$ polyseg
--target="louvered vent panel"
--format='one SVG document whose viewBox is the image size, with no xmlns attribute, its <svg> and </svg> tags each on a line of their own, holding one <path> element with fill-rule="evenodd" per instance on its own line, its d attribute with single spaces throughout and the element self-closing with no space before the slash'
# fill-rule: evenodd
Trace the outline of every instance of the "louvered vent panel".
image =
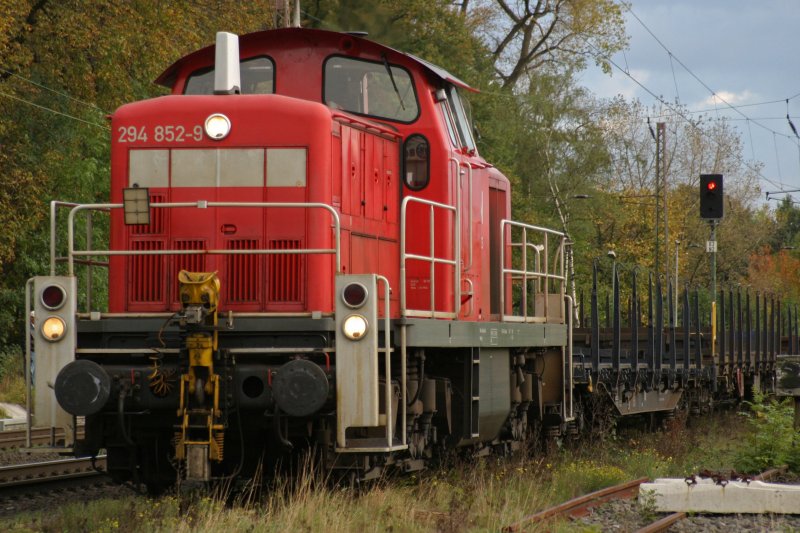
<svg viewBox="0 0 800 533">
<path fill-rule="evenodd" d="M 161 208 L 150 208 L 150 225 L 135 225 L 129 226 L 131 235 L 161 234 L 164 232 L 166 212 L 168 210 Z M 166 203 L 166 195 L 162 194 L 150 194 L 150 203 Z"/>
<path fill-rule="evenodd" d="M 261 281 L 260 256 L 249 254 L 235 254 L 226 256 L 227 276 L 223 283 L 228 303 L 258 303 L 261 292 Z M 227 250 L 254 250 L 259 249 L 259 242 L 254 239 L 229 240 L 226 244 Z"/>
<path fill-rule="evenodd" d="M 171 297 L 174 304 L 179 301 L 178 289 L 179 287 L 178 280 L 178 273 L 182 270 L 186 270 L 190 272 L 205 272 L 205 255 L 172 255 L 170 260 L 172 264 L 170 276 L 170 282 L 173 288 Z M 205 248 L 205 240 L 176 240 L 173 244 L 173 249 L 178 250 L 201 250 Z"/>
<path fill-rule="evenodd" d="M 128 257 L 129 300 L 133 303 L 155 303 L 164 302 L 165 297 L 164 290 L 164 255 L 150 255 L 142 254 Z M 163 241 L 132 241 L 131 248 L 136 251 L 152 251 L 165 249 Z"/>
<path fill-rule="evenodd" d="M 296 254 L 277 254 L 269 255 L 268 282 L 268 301 L 275 303 L 280 302 L 301 303 L 303 299 L 302 284 L 302 255 Z M 270 240 L 268 249 L 277 250 L 295 250 L 301 248 L 299 240 Z"/>
</svg>

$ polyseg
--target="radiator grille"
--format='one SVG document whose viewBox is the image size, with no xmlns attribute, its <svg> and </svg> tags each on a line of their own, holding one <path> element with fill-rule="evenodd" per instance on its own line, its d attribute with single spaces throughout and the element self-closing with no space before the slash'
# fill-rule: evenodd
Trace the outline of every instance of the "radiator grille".
<svg viewBox="0 0 800 533">
<path fill-rule="evenodd" d="M 190 272 L 205 272 L 205 255 L 173 255 L 170 260 L 172 264 L 170 274 L 170 282 L 173 288 L 171 297 L 174 304 L 179 302 L 179 293 L 178 273 L 182 270 L 186 270 Z M 178 250 L 201 250 L 205 248 L 205 240 L 176 240 L 173 244 L 173 249 Z"/>
<path fill-rule="evenodd" d="M 261 262 L 259 255 L 245 254 L 226 255 L 226 269 L 227 275 L 224 282 L 226 301 L 230 303 L 258 303 L 261 292 L 261 270 L 259 266 Z M 230 240 L 226 244 L 226 250 L 255 250 L 260 248 L 258 240 L 253 239 Z"/>
<path fill-rule="evenodd" d="M 301 303 L 303 299 L 302 284 L 302 256 L 298 254 L 277 254 L 268 256 L 269 260 L 268 277 L 268 301 L 273 302 L 282 302 Z M 301 247 L 299 240 L 270 240 L 268 249 L 275 250 L 295 250 Z"/>
<path fill-rule="evenodd" d="M 160 255 L 141 255 L 128 257 L 128 278 L 129 282 L 128 291 L 132 303 L 159 303 L 164 302 L 164 256 Z M 163 241 L 132 241 L 132 251 L 152 251 L 165 249 Z"/>
<path fill-rule="evenodd" d="M 150 208 L 150 225 L 133 225 L 129 226 L 131 235 L 163 234 L 165 225 L 166 209 L 158 208 Z M 150 203 L 166 203 L 166 195 L 162 194 L 150 194 Z"/>
</svg>

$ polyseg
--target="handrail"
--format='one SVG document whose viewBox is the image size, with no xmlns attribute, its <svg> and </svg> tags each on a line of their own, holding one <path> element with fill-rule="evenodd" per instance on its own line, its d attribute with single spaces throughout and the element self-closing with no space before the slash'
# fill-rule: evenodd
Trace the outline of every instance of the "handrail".
<svg viewBox="0 0 800 533">
<path fill-rule="evenodd" d="M 32 439 L 31 430 L 33 426 L 32 413 L 32 390 L 33 388 L 31 372 L 31 357 L 32 353 L 31 334 L 31 321 L 32 306 L 31 295 L 33 291 L 34 278 L 31 278 L 26 281 L 25 293 L 24 342 L 25 356 L 24 369 L 26 392 L 26 447 L 31 449 L 32 443 Z"/>
<path fill-rule="evenodd" d="M 562 387 L 564 399 L 562 403 L 562 418 L 565 422 L 569 422 L 575 419 L 574 406 L 573 400 L 574 380 L 573 347 L 573 313 L 574 301 L 570 295 L 565 295 L 564 298 L 566 307 L 567 337 L 566 347 L 562 349 L 562 366 L 565 377 L 562 381 Z"/>
<path fill-rule="evenodd" d="M 391 361 L 392 349 L 390 339 L 391 335 L 390 310 L 390 285 L 388 280 L 385 276 L 376 275 L 376 279 L 384 285 L 384 348 L 378 350 L 384 352 L 385 382 L 384 399 L 386 408 L 386 429 L 387 447 L 392 448 L 394 439 L 392 417 L 393 419 L 392 404 L 392 384 Z M 401 352 L 400 357 L 402 358 L 401 367 L 401 396 L 398 403 L 401 407 L 401 420 L 405 420 L 406 415 L 405 411 L 406 403 L 406 374 L 405 353 Z M 407 442 L 406 423 L 401 423 L 402 428 L 401 445 L 406 446 Z"/>
<path fill-rule="evenodd" d="M 284 250 L 261 249 L 257 250 L 230 250 L 220 249 L 196 250 L 74 250 L 74 221 L 78 212 L 88 210 L 109 210 L 122 208 L 124 204 L 83 204 L 75 205 L 70 211 L 68 221 L 68 272 L 70 276 L 74 275 L 74 269 L 75 257 L 150 255 L 287 255 L 335 254 L 336 262 L 336 273 L 341 272 L 341 235 L 339 215 L 332 206 L 322 203 L 274 202 L 211 202 L 203 200 L 195 202 L 161 203 L 150 204 L 150 208 L 180 208 L 195 207 L 199 209 L 222 207 L 261 208 L 317 208 L 326 210 L 330 213 L 334 223 L 335 248 Z"/>
<path fill-rule="evenodd" d="M 460 307 L 461 290 L 460 281 L 460 217 L 456 207 L 416 197 L 410 196 L 404 198 L 401 207 L 400 249 L 401 253 L 400 271 L 401 289 L 400 299 L 402 316 L 407 317 L 417 316 L 435 318 L 457 318 Z M 416 260 L 430 263 L 430 311 L 407 309 L 406 265 L 407 260 Z M 406 253 L 406 240 L 407 208 L 410 203 L 417 203 L 429 206 L 429 256 Z M 452 261 L 435 256 L 435 209 L 450 211 L 454 214 L 453 236 L 454 248 Z M 454 287 L 453 312 L 436 312 L 435 307 L 435 268 L 437 264 L 444 264 L 452 266 L 454 271 Z"/>
<path fill-rule="evenodd" d="M 467 168 L 469 172 L 467 176 L 468 184 L 468 200 L 467 213 L 468 235 L 468 261 L 464 268 L 465 271 L 471 270 L 473 265 L 473 223 L 472 216 L 473 194 L 473 180 L 472 173 L 473 167 L 469 162 L 465 162 L 451 156 L 449 161 L 456 164 L 456 173 L 454 177 L 457 191 L 457 209 L 460 211 L 462 207 L 461 186 L 461 167 Z"/>
<path fill-rule="evenodd" d="M 57 209 L 60 207 L 68 207 L 72 208 L 81 205 L 77 203 L 58 201 L 54 200 L 50 202 L 50 276 L 56 276 L 56 266 L 57 260 L 56 256 L 57 232 Z M 87 228 L 87 232 L 92 230 L 91 228 Z M 108 211 L 108 209 L 102 209 L 100 210 Z"/>
<path fill-rule="evenodd" d="M 504 219 L 500 223 L 500 241 L 503 245 L 500 260 L 501 266 L 500 299 L 500 313 L 501 321 L 526 322 L 547 322 L 549 315 L 550 288 L 548 283 L 552 280 L 559 282 L 560 288 L 559 292 L 563 299 L 565 292 L 566 277 L 564 273 L 564 250 L 566 237 L 563 232 Z M 506 279 L 508 275 L 517 280 L 521 279 L 523 283 L 521 298 L 521 315 L 506 314 L 505 305 Z M 528 280 L 544 281 L 543 313 L 538 312 L 533 316 L 528 316 L 528 303 L 527 286 Z M 521 257 L 522 268 L 513 268 L 513 257 L 511 261 L 511 267 L 506 265 L 507 247 L 516 247 L 521 248 Z M 554 236 L 559 240 L 553 266 L 554 273 L 550 271 L 549 259 L 550 247 L 549 236 Z M 536 254 L 536 265 L 532 271 L 528 267 L 528 248 L 533 248 Z M 536 244 L 529 242 L 528 235 L 530 231 L 542 235 L 542 244 Z M 521 242 L 512 242 L 510 233 L 515 228 L 522 229 Z M 544 258 L 540 257 L 543 252 Z"/>
</svg>

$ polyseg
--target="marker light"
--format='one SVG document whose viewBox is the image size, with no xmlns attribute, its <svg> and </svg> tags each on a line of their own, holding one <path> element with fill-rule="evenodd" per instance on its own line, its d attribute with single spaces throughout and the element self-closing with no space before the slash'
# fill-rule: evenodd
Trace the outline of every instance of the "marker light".
<svg viewBox="0 0 800 533">
<path fill-rule="evenodd" d="M 362 306 L 366 301 L 368 296 L 368 292 L 365 286 L 359 283 L 350 283 L 342 289 L 342 300 L 349 307 L 354 309 Z"/>
<path fill-rule="evenodd" d="M 52 316 L 46 319 L 42 324 L 41 331 L 42 336 L 47 340 L 53 342 L 60 340 L 64 335 L 66 331 L 66 325 L 60 317 Z"/>
<path fill-rule="evenodd" d="M 368 324 L 366 318 L 360 315 L 349 315 L 344 321 L 342 327 L 344 335 L 351 340 L 359 340 L 365 336 L 368 328 Z"/>
<path fill-rule="evenodd" d="M 215 140 L 222 140 L 228 135 L 231 129 L 231 122 L 225 115 L 219 114 L 213 114 L 208 117 L 205 122 L 205 131 L 209 137 Z"/>
<path fill-rule="evenodd" d="M 66 300 L 66 291 L 59 285 L 53 284 L 45 287 L 41 292 L 41 302 L 44 307 L 50 310 L 56 310 L 63 306 L 63 305 Z"/>
</svg>

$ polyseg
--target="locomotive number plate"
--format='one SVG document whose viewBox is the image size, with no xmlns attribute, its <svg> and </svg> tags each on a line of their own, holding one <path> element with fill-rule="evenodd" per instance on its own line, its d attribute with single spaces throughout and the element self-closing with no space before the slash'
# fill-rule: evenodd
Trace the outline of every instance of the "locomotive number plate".
<svg viewBox="0 0 800 533">
<path fill-rule="evenodd" d="M 146 142 L 150 141 L 157 142 L 174 142 L 178 143 L 189 142 L 199 142 L 203 140 L 203 129 L 201 125 L 186 126 L 182 125 L 172 125 L 136 126 L 133 125 L 129 126 L 120 126 L 117 131 L 118 135 L 117 142 L 123 143 Z"/>
</svg>

